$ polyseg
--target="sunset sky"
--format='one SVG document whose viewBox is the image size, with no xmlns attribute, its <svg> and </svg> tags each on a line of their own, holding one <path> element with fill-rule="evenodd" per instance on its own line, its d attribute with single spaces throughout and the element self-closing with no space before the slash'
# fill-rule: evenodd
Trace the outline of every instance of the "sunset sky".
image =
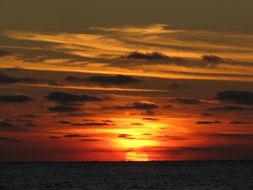
<svg viewBox="0 0 253 190">
<path fill-rule="evenodd" d="M 253 159 L 253 0 L 247 0 L 105 0 L 1 0 L 0 13 L 0 161 L 138 161 L 161 160 L 188 160 Z"/>
</svg>

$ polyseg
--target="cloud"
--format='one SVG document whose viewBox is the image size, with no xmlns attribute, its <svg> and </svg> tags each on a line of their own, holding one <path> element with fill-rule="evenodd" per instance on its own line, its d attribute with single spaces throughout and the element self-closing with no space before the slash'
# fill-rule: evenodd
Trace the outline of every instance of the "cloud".
<svg viewBox="0 0 253 190">
<path fill-rule="evenodd" d="M 80 108 L 75 106 L 63 105 L 54 105 L 56 106 L 48 107 L 49 112 L 50 111 L 57 112 L 73 112 L 80 111 Z"/>
<path fill-rule="evenodd" d="M 218 120 L 214 120 L 216 121 L 197 121 L 196 124 L 199 125 L 203 125 L 216 124 L 222 124 L 222 122 Z"/>
<path fill-rule="evenodd" d="M 117 75 L 113 76 L 91 76 L 85 80 L 90 83 L 96 83 L 104 85 L 124 85 L 133 83 L 137 83 L 142 82 L 142 81 L 133 77 L 121 75 Z"/>
<path fill-rule="evenodd" d="M 229 102 L 238 104 L 247 105 L 253 105 L 253 92 L 240 91 L 228 90 L 227 91 L 219 92 L 216 96 L 216 98 L 220 101 L 225 102 Z"/>
<path fill-rule="evenodd" d="M 33 123 L 31 122 L 26 122 L 23 127 L 26 128 L 33 128 L 37 126 Z"/>
<path fill-rule="evenodd" d="M 135 102 L 130 105 L 122 106 L 117 106 L 114 108 L 119 109 L 131 109 L 146 110 L 150 110 L 159 108 L 159 106 L 155 104 L 151 103 L 143 102 Z"/>
<path fill-rule="evenodd" d="M 42 116 L 38 114 L 21 114 L 19 115 L 18 116 L 18 117 L 31 118 L 37 118 Z"/>
<path fill-rule="evenodd" d="M 156 52 L 146 53 L 136 51 L 120 57 L 122 59 L 134 60 L 147 61 L 158 61 L 174 63 L 180 62 L 181 63 L 185 61 L 183 58 L 175 57 L 171 57 L 164 54 L 160 52 Z"/>
<path fill-rule="evenodd" d="M 159 121 L 159 119 L 157 118 L 152 118 L 148 117 L 150 118 L 142 118 L 142 120 L 153 121 Z"/>
<path fill-rule="evenodd" d="M 132 126 L 143 126 L 143 124 L 141 123 L 131 123 Z"/>
<path fill-rule="evenodd" d="M 79 138 L 86 137 L 88 136 L 77 134 L 67 134 L 62 137 L 69 138 Z"/>
<path fill-rule="evenodd" d="M 230 124 L 241 125 L 247 124 L 251 124 L 251 122 L 241 121 L 231 121 Z"/>
<path fill-rule="evenodd" d="M 51 93 L 47 96 L 45 98 L 51 101 L 60 102 L 60 103 L 67 102 L 86 102 L 97 101 L 101 101 L 103 100 L 99 98 L 94 96 L 82 95 L 76 95 L 63 92 L 53 92 Z"/>
<path fill-rule="evenodd" d="M 196 160 L 197 157 L 203 157 L 213 159 L 217 159 L 217 155 L 220 159 L 229 159 L 233 158 L 240 159 L 253 158 L 252 150 L 252 146 L 243 145 L 239 144 L 237 145 L 231 144 L 233 145 L 212 145 L 208 146 L 192 147 L 187 147 L 175 148 L 167 151 L 172 154 L 178 155 L 183 154 L 187 154 L 194 155 Z M 239 136 L 235 137 L 238 138 L 238 137 Z M 252 139 L 252 134 L 251 137 Z"/>
<path fill-rule="evenodd" d="M 49 136 L 50 139 L 60 139 L 62 137 L 58 136 Z"/>
<path fill-rule="evenodd" d="M 64 124 L 71 124 L 71 122 L 70 121 L 60 120 L 59 123 Z"/>
<path fill-rule="evenodd" d="M 10 55 L 11 54 L 3 50 L 0 50 L 0 57 L 2 57 Z"/>
<path fill-rule="evenodd" d="M 168 84 L 169 91 L 170 90 L 176 90 L 180 89 L 183 85 L 182 85 L 178 83 L 172 83 Z"/>
<path fill-rule="evenodd" d="M 0 102 L 7 103 L 20 103 L 32 101 L 33 99 L 27 96 L 21 95 L 7 95 L 9 96 L 5 95 L 7 96 L 0 96 Z"/>
<path fill-rule="evenodd" d="M 10 130 L 14 128 L 14 126 L 10 123 L 6 121 L 0 121 L 0 129 Z"/>
<path fill-rule="evenodd" d="M 72 126 L 106 126 L 111 125 L 109 123 L 105 122 L 88 122 L 86 123 L 72 123 Z"/>
<path fill-rule="evenodd" d="M 207 117 L 211 117 L 214 116 L 212 113 L 208 112 L 204 112 L 200 115 Z"/>
<path fill-rule="evenodd" d="M 132 135 L 127 134 L 121 134 L 117 137 L 127 139 L 136 139 L 130 136 Z"/>
<path fill-rule="evenodd" d="M 73 83 L 78 82 L 85 82 L 86 80 L 86 78 L 84 77 L 79 77 L 75 76 L 69 75 L 65 78 L 65 81 Z"/>
<path fill-rule="evenodd" d="M 162 53 L 157 52 L 147 53 L 143 53 L 136 51 L 137 52 L 132 52 L 127 55 L 123 56 L 121 56 L 121 58 L 128 59 L 143 60 L 166 60 L 170 58 Z"/>
<path fill-rule="evenodd" d="M 199 100 L 194 98 L 173 98 L 168 100 L 171 102 L 176 102 L 181 104 L 190 105 L 198 104 L 203 103 Z"/>
<path fill-rule="evenodd" d="M 0 83 L 8 84 L 15 83 L 33 83 L 37 82 L 37 80 L 32 78 L 27 77 L 25 78 L 21 78 L 13 77 L 6 75 L 2 73 L 0 73 Z"/>
<path fill-rule="evenodd" d="M 219 133 L 215 134 L 212 134 L 208 136 L 221 138 L 228 139 L 241 140 L 250 139 L 248 140 L 253 140 L 253 134 L 237 133 Z"/>
<path fill-rule="evenodd" d="M 0 137 L 0 142 L 15 142 L 13 143 L 17 142 L 20 142 L 20 140 L 14 138 L 6 137 Z"/>
<path fill-rule="evenodd" d="M 253 110 L 252 108 L 250 108 L 243 106 L 233 105 L 230 105 L 226 106 L 216 107 L 208 108 L 209 111 L 238 111 L 249 110 Z"/>
<path fill-rule="evenodd" d="M 7 120 L 2 120 L 4 121 L 0 121 L 0 130 L 9 131 L 25 131 L 33 129 L 36 125 L 32 124 L 34 123 L 28 122 L 26 123 L 22 126 L 15 126 Z"/>
<path fill-rule="evenodd" d="M 213 55 L 203 55 L 202 58 L 203 61 L 209 63 L 221 63 L 225 61 L 222 57 L 217 56 Z"/>
<path fill-rule="evenodd" d="M 102 141 L 100 139 L 96 139 L 92 138 L 88 139 L 89 138 L 85 139 L 81 139 L 80 141 L 85 142 L 93 142 Z"/>
<path fill-rule="evenodd" d="M 135 109 L 148 110 L 159 108 L 159 106 L 155 104 L 151 103 L 139 102 L 134 102 L 131 107 Z"/>
</svg>

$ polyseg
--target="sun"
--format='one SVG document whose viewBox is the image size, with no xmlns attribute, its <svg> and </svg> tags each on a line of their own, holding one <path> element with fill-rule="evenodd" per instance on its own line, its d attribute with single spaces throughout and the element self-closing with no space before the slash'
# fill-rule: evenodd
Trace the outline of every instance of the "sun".
<svg viewBox="0 0 253 190">
<path fill-rule="evenodd" d="M 133 162 L 142 161 L 149 161 L 149 159 L 148 154 L 147 154 L 144 152 L 127 152 L 125 159 L 125 161 L 130 161 L 128 162 L 135 161 Z"/>
</svg>

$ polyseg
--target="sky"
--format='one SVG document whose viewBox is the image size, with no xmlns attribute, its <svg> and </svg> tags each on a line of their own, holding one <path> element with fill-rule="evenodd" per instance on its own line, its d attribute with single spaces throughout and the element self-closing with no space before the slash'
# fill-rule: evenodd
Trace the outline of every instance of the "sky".
<svg viewBox="0 0 253 190">
<path fill-rule="evenodd" d="M 162 161 L 183 160 L 244 160 L 253 159 L 253 84 L 253 14 L 251 8 L 253 4 L 252 0 L 165 0 L 109 0 L 105 1 L 91 0 L 1 0 L 0 19 L 0 161 L 147 161 L 158 160 Z"/>
</svg>

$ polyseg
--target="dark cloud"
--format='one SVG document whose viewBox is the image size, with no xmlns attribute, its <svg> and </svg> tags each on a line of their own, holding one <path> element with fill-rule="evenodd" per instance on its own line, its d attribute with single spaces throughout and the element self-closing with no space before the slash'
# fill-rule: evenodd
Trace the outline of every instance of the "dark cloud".
<svg viewBox="0 0 253 190">
<path fill-rule="evenodd" d="M 183 59 L 175 57 L 170 57 L 164 54 L 159 52 L 145 53 L 140 52 L 136 51 L 137 52 L 132 52 L 127 55 L 123 56 L 121 56 L 122 59 L 139 60 L 146 60 L 157 61 L 155 60 L 160 61 L 169 61 L 171 62 L 176 61 L 180 61 Z"/>
<path fill-rule="evenodd" d="M 33 121 L 29 119 L 21 119 L 17 118 L 19 119 L 10 119 L 10 121 L 22 122 L 31 123 Z"/>
<path fill-rule="evenodd" d="M 251 124 L 251 122 L 241 121 L 231 121 L 230 124 L 242 125 L 247 124 Z"/>
<path fill-rule="evenodd" d="M 93 142 L 102 141 L 100 139 L 96 139 L 92 138 L 88 139 L 89 138 L 85 139 L 81 139 L 80 141 L 85 142 Z"/>
<path fill-rule="evenodd" d="M 164 104 L 163 108 L 169 109 L 173 108 L 173 106 L 169 104 L 165 105 Z"/>
<path fill-rule="evenodd" d="M 73 126 L 107 126 L 111 124 L 104 122 L 88 122 L 86 123 L 72 123 Z"/>
<path fill-rule="evenodd" d="M 31 118 L 36 118 L 41 116 L 42 115 L 34 114 L 22 114 L 18 115 L 18 117 Z"/>
<path fill-rule="evenodd" d="M 200 115 L 207 117 L 210 117 L 215 116 L 211 113 L 209 112 L 205 112 Z"/>
<path fill-rule="evenodd" d="M 124 138 L 126 138 L 130 136 L 131 135 L 125 134 L 121 134 L 117 137 Z"/>
<path fill-rule="evenodd" d="M 237 133 L 224 133 L 220 134 L 219 133 L 215 134 L 212 134 L 208 136 L 214 137 L 228 139 L 239 140 L 243 140 L 247 139 L 249 140 L 253 140 L 253 134 Z"/>
<path fill-rule="evenodd" d="M 143 120 L 152 121 L 159 121 L 159 119 L 157 118 L 142 118 Z"/>
<path fill-rule="evenodd" d="M 0 102 L 7 103 L 19 103 L 32 101 L 33 99 L 27 96 L 21 95 L 6 95 L 4 96 L 0 96 Z"/>
<path fill-rule="evenodd" d="M 4 121 L 0 121 L 0 130 L 9 131 L 25 131 L 32 130 L 35 126 L 34 124 L 30 122 L 26 123 L 23 125 L 16 126 L 11 123 L 7 120 L 2 120 Z"/>
<path fill-rule="evenodd" d="M 228 106 L 215 107 L 207 109 L 210 111 L 239 111 L 248 110 L 252 110 L 252 108 L 250 108 L 243 106 L 232 105 L 228 105 Z"/>
<path fill-rule="evenodd" d="M 211 159 L 217 159 L 217 155 L 220 159 L 230 159 L 228 160 L 235 159 L 252 159 L 253 157 L 252 150 L 253 150 L 252 146 L 244 145 L 246 144 L 241 145 L 241 144 L 236 145 L 232 144 L 233 145 L 212 145 L 208 146 L 192 147 L 186 147 L 176 148 L 168 150 L 167 151 L 172 154 L 178 155 L 182 154 L 183 155 L 187 154 L 192 155 L 194 155 L 195 160 L 197 158 L 203 157 Z"/>
<path fill-rule="evenodd" d="M 156 112 L 154 110 L 150 109 L 147 110 L 143 113 L 140 114 L 143 116 L 155 116 L 156 114 Z"/>
<path fill-rule="evenodd" d="M 2 57 L 10 55 L 11 54 L 3 50 L 0 50 L 0 57 Z"/>
<path fill-rule="evenodd" d="M 151 103 L 141 102 L 134 102 L 130 107 L 130 108 L 135 109 L 145 110 L 149 110 L 159 108 L 159 106 L 155 104 Z"/>
<path fill-rule="evenodd" d="M 67 134 L 62 137 L 69 138 L 81 138 L 86 137 L 88 136 L 77 134 Z"/>
<path fill-rule="evenodd" d="M 226 61 L 221 57 L 213 55 L 204 55 L 203 54 L 202 59 L 204 62 L 213 63 L 220 63 Z"/>
<path fill-rule="evenodd" d="M 25 123 L 23 127 L 26 128 L 33 128 L 37 126 L 35 124 L 31 122 L 26 122 L 28 123 Z"/>
<path fill-rule="evenodd" d="M 81 95 L 76 95 L 63 92 L 53 92 L 51 93 L 47 96 L 45 98 L 51 101 L 60 102 L 60 103 L 65 102 L 88 102 L 97 101 L 101 101 L 103 100 L 95 96 Z"/>
<path fill-rule="evenodd" d="M 62 137 L 58 136 L 49 136 L 50 139 L 60 139 Z"/>
<path fill-rule="evenodd" d="M 216 124 L 221 124 L 222 122 L 218 120 L 214 120 L 216 121 L 198 121 L 195 123 L 199 125 L 203 125 Z"/>
<path fill-rule="evenodd" d="M 56 106 L 48 107 L 49 112 L 50 111 L 57 112 L 73 112 L 80 111 L 80 108 L 75 106 L 61 105 L 54 105 Z"/>
<path fill-rule="evenodd" d="M 102 120 L 102 122 L 108 123 L 112 123 L 114 121 L 110 120 Z"/>
<path fill-rule="evenodd" d="M 177 83 L 172 83 L 168 84 L 169 91 L 170 90 L 177 90 L 183 87 L 184 85 Z"/>
<path fill-rule="evenodd" d="M 166 141 L 171 140 L 179 141 L 184 140 L 186 140 L 189 138 L 180 136 L 169 135 L 160 135 L 155 137 L 158 139 Z"/>
<path fill-rule="evenodd" d="M 133 109 L 142 110 L 146 110 L 146 111 L 155 109 L 159 108 L 159 106 L 153 103 L 141 102 L 135 102 L 133 103 L 128 105 L 122 106 L 116 106 L 112 107 L 104 106 L 103 109 L 120 109 L 118 110 L 123 109 Z"/>
<path fill-rule="evenodd" d="M 131 123 L 131 125 L 136 126 L 142 126 L 144 124 L 140 123 Z"/>
<path fill-rule="evenodd" d="M 114 76 L 89 76 L 91 77 L 87 78 L 87 82 L 94 83 L 96 83 L 104 85 L 124 85 L 132 83 L 137 83 L 142 82 L 142 81 L 133 77 L 121 75 L 116 75 Z"/>
<path fill-rule="evenodd" d="M 2 73 L 0 73 L 0 83 L 10 84 L 13 83 L 33 83 L 37 82 L 37 80 L 32 78 L 26 77 L 28 78 L 19 78 L 8 76 Z"/>
<path fill-rule="evenodd" d="M 127 134 L 121 134 L 117 137 L 127 139 L 136 139 L 130 136 L 132 135 Z"/>
<path fill-rule="evenodd" d="M 0 137 L 0 142 L 15 142 L 13 143 L 17 142 L 20 142 L 20 140 L 14 138 L 4 137 Z"/>
<path fill-rule="evenodd" d="M 220 101 L 225 102 L 229 102 L 238 104 L 247 105 L 253 105 L 253 92 L 239 91 L 230 90 L 226 91 L 220 92 L 216 95 L 216 98 Z"/>
<path fill-rule="evenodd" d="M 10 130 L 14 128 L 14 126 L 10 123 L 6 121 L 0 121 L 0 129 Z"/>
<path fill-rule="evenodd" d="M 187 105 L 193 105 L 203 103 L 199 100 L 194 98 L 172 98 L 174 99 L 169 99 L 170 102 L 174 102 Z"/>
<path fill-rule="evenodd" d="M 73 83 L 82 82 L 86 82 L 86 78 L 84 77 L 79 77 L 70 75 L 66 77 L 65 80 L 65 81 Z"/>
<path fill-rule="evenodd" d="M 70 121 L 60 120 L 59 123 L 64 124 L 71 124 L 71 122 Z"/>
</svg>

